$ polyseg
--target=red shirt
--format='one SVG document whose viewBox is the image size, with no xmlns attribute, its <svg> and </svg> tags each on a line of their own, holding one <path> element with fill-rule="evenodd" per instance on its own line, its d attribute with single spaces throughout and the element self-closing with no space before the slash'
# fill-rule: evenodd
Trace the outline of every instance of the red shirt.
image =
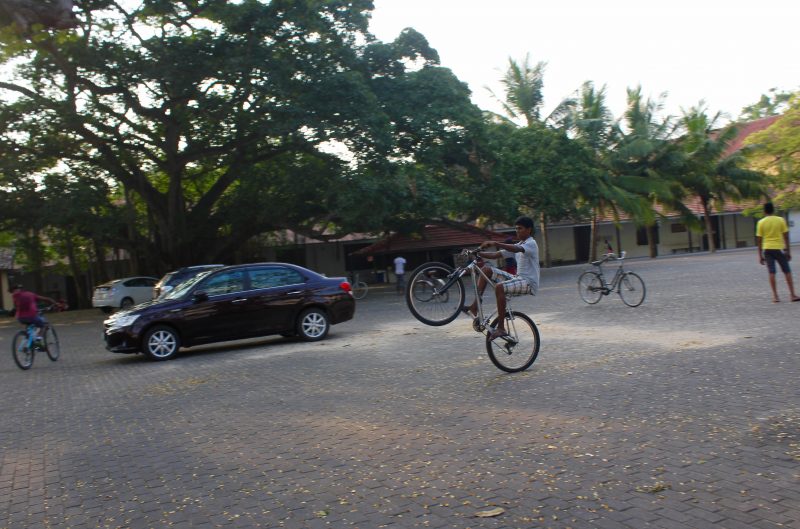
<svg viewBox="0 0 800 529">
<path fill-rule="evenodd" d="M 38 316 L 38 311 L 37 300 L 38 296 L 32 292 L 21 290 L 12 294 L 13 303 L 16 307 L 16 318 L 32 318 Z"/>
</svg>

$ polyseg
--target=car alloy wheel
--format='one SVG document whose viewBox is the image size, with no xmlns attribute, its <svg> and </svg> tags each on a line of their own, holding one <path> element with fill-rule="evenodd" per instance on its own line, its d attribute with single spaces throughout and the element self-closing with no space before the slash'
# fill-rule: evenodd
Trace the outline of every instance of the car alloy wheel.
<svg viewBox="0 0 800 529">
<path fill-rule="evenodd" d="M 180 348 L 180 340 L 175 330 L 170 327 L 164 326 L 156 326 L 148 331 L 145 336 L 143 346 L 144 352 L 154 360 L 166 360 L 174 356 Z"/>
<path fill-rule="evenodd" d="M 323 339 L 328 333 L 330 326 L 329 320 L 327 314 L 324 310 L 317 308 L 313 308 L 307 310 L 302 313 L 298 321 L 298 335 L 303 339 L 307 341 L 315 341 Z"/>
</svg>

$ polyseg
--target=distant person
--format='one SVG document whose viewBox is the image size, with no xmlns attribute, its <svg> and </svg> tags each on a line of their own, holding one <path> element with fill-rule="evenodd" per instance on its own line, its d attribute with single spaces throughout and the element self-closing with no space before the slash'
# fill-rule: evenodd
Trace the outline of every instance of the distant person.
<svg viewBox="0 0 800 529">
<path fill-rule="evenodd" d="M 770 286 L 773 294 L 773 302 L 779 302 L 776 285 L 776 261 L 784 274 L 789 290 L 792 302 L 800 301 L 800 297 L 795 294 L 789 262 L 791 258 L 787 224 L 782 217 L 774 215 L 774 205 L 768 201 L 764 206 L 765 217 L 758 221 L 756 229 L 756 237 L 758 249 L 759 263 L 767 266 Z"/>
<path fill-rule="evenodd" d="M 393 261 L 395 269 L 395 274 L 397 279 L 396 290 L 400 292 L 404 292 L 405 284 L 404 277 L 405 271 L 406 259 L 401 256 L 397 256 Z"/>
<path fill-rule="evenodd" d="M 613 248 L 609 242 L 608 239 L 605 239 L 604 244 L 605 244 L 606 254 L 610 254 L 614 253 L 613 250 Z"/>
<path fill-rule="evenodd" d="M 25 290 L 22 285 L 17 284 L 12 286 L 9 290 L 12 294 L 12 298 L 15 309 L 15 315 L 17 320 L 24 325 L 34 324 L 37 329 L 37 339 L 40 338 L 40 333 L 46 322 L 39 314 L 37 301 L 41 300 L 53 305 L 57 302 L 49 297 L 39 295 L 33 292 Z"/>
</svg>

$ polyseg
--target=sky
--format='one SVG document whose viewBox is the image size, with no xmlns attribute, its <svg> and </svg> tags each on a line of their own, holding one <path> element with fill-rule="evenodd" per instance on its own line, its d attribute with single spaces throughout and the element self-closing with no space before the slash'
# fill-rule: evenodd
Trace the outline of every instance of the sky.
<svg viewBox="0 0 800 529">
<path fill-rule="evenodd" d="M 531 67 L 541 60 L 545 63 L 542 115 L 546 115 L 563 99 L 573 94 L 586 81 L 593 81 L 597 89 L 606 84 L 607 103 L 616 118 L 625 111 L 626 89 L 641 85 L 644 96 L 659 99 L 664 92 L 664 114 L 678 115 L 704 100 L 710 113 L 722 112 L 724 120 L 737 118 L 742 108 L 754 103 L 772 88 L 782 91 L 800 91 L 800 39 L 798 33 L 800 2 L 796 0 L 570 0 L 375 0 L 370 31 L 382 41 L 392 41 L 407 26 L 421 32 L 439 53 L 442 66 L 449 68 L 472 89 L 474 103 L 486 110 L 502 112 L 500 105 L 487 88 L 502 96 L 501 79 L 511 58 L 520 62 L 529 54 Z"/>
</svg>

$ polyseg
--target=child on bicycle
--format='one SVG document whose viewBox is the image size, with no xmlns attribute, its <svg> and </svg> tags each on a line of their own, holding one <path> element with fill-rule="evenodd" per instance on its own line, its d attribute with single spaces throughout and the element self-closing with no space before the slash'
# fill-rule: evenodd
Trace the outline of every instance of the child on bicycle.
<svg viewBox="0 0 800 529">
<path fill-rule="evenodd" d="M 12 286 L 9 290 L 12 294 L 13 303 L 16 311 L 16 319 L 24 325 L 34 324 L 37 328 L 37 339 L 40 338 L 41 330 L 46 323 L 39 313 L 37 301 L 42 300 L 52 305 L 56 303 L 55 300 L 45 296 L 41 296 L 33 292 L 25 290 L 22 285 L 17 284 Z"/>
<path fill-rule="evenodd" d="M 538 288 L 540 272 L 538 245 L 533 237 L 534 231 L 533 219 L 523 216 L 514 221 L 518 243 L 502 243 L 494 241 L 485 241 L 480 246 L 480 250 L 493 246 L 500 251 L 494 252 L 478 252 L 479 256 L 485 259 L 496 259 L 508 257 L 514 257 L 516 261 L 516 274 L 512 274 L 490 265 L 484 264 L 482 269 L 487 276 L 495 280 L 495 291 L 499 320 L 498 327 L 489 335 L 490 339 L 495 339 L 508 334 L 505 328 L 505 319 L 501 316 L 505 314 L 507 296 L 517 296 L 527 294 L 536 294 Z M 471 305 L 463 310 L 474 317 L 477 315 L 477 299 Z M 487 283 L 482 275 L 478 282 L 478 292 L 481 297 Z"/>
</svg>

